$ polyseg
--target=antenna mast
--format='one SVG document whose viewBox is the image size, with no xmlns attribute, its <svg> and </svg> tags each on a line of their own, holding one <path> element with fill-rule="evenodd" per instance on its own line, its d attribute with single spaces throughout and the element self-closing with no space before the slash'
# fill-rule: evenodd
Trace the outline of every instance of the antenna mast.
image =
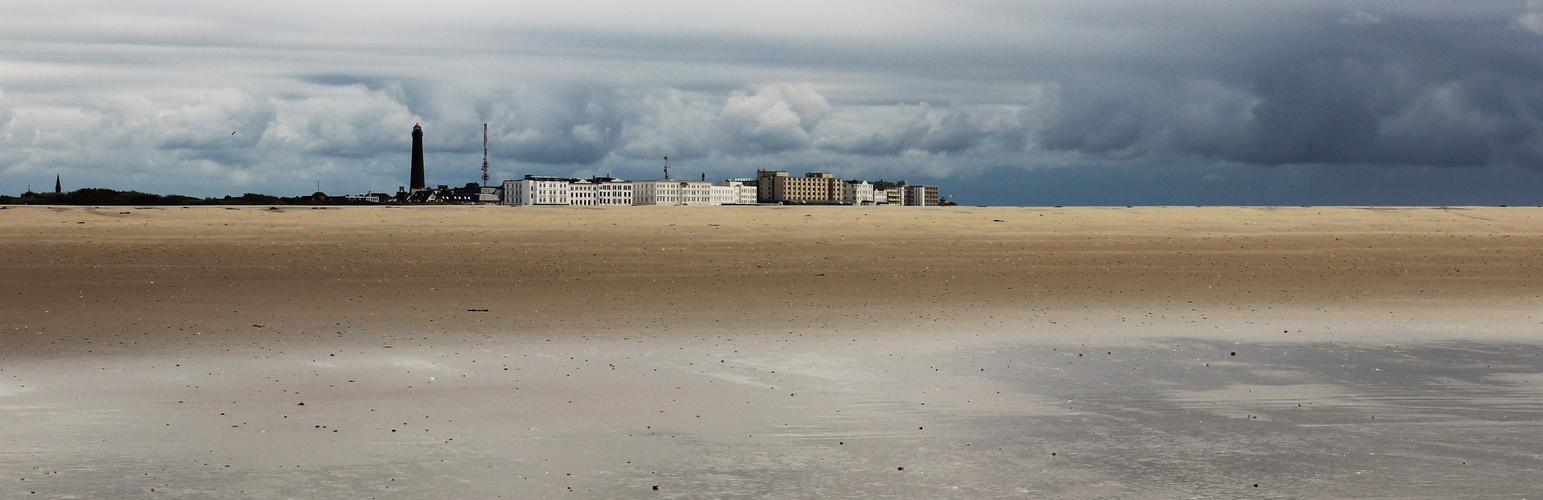
<svg viewBox="0 0 1543 500">
<path fill-rule="evenodd" d="M 487 123 L 484 123 L 484 135 L 483 139 L 484 151 L 484 156 L 481 168 L 482 170 L 482 185 L 487 187 L 489 180 L 489 168 L 487 142 Z"/>
</svg>

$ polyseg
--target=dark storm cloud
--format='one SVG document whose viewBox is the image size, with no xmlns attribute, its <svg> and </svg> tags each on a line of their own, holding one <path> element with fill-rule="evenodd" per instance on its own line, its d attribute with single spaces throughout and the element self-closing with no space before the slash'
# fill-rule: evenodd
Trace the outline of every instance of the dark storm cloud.
<svg viewBox="0 0 1543 500">
<path fill-rule="evenodd" d="M 882 124 L 872 127 L 872 132 L 850 136 L 834 135 L 823 137 L 817 142 L 819 148 L 833 152 L 872 156 L 894 156 L 909 152 L 940 154 L 955 154 L 968 152 L 1023 153 L 1028 143 L 1027 130 L 1019 109 L 999 106 L 957 110 L 948 109 L 935 112 L 928 102 L 917 105 L 897 105 L 891 117 Z"/>
<path fill-rule="evenodd" d="M 61 168 L 104 179 L 133 179 L 141 189 L 185 185 L 239 192 L 267 185 L 309 190 L 317 179 L 356 191 L 399 185 L 412 123 L 424 125 L 432 176 L 452 184 L 480 166 L 482 123 L 489 123 L 494 170 L 513 177 L 525 173 L 654 172 L 665 155 L 689 168 L 729 174 L 759 167 L 898 177 L 917 175 L 970 182 L 977 173 L 1000 168 L 1187 166 L 1242 168 L 1277 166 L 1486 167 L 1543 165 L 1543 3 L 1514 0 L 1344 0 L 1101 2 L 1058 0 L 695 2 L 466 2 L 429 9 L 407 0 L 308 2 L 282 0 L 261 4 L 84 0 L 67 6 L 25 1 L 0 7 L 0 183 L 12 188 Z"/>
<path fill-rule="evenodd" d="M 1061 79 L 1060 110 L 1036 136 L 1045 148 L 1108 157 L 1196 156 L 1252 164 L 1368 164 L 1454 166 L 1527 163 L 1543 160 L 1543 46 L 1537 34 L 1512 27 L 1509 17 L 1443 18 L 1355 12 L 1334 17 L 1310 11 L 1268 21 L 1289 28 L 1265 27 L 1265 37 L 1239 37 L 1193 60 L 1154 68 L 1131 61 L 1134 70 L 1099 72 Z M 1224 65 L 1204 61 L 1213 52 Z"/>
</svg>

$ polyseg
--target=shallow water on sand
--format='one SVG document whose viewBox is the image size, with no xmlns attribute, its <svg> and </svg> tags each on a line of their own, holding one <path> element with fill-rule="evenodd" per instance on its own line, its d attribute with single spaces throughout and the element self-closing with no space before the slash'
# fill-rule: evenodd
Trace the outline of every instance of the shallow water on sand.
<svg viewBox="0 0 1543 500">
<path fill-rule="evenodd" d="M 5 360 L 0 385 L 0 495 L 36 498 L 95 497 L 441 497 L 890 498 L 1190 498 L 1197 497 L 1510 498 L 1538 496 L 1543 473 L 1543 345 L 1457 342 L 1385 347 L 1329 343 L 1246 343 L 1173 338 L 1111 348 L 1071 343 L 930 345 L 878 341 L 839 345 L 762 341 L 650 344 L 633 341 L 487 342 L 479 345 L 302 347 L 288 352 Z"/>
<path fill-rule="evenodd" d="M 1512 498 L 1538 495 L 1543 479 L 1543 354 L 1538 345 L 1467 343 L 1375 347 L 1333 344 L 1244 344 L 1180 339 L 1140 349 L 1099 349 L 1088 346 L 997 350 L 978 359 L 1005 381 L 1065 404 L 1069 414 L 1045 418 L 986 417 L 968 426 L 1009 450 L 1055 450 L 1056 467 L 1076 469 L 1102 478 L 1109 493 L 1151 497 L 1223 497 L 1243 495 L 1348 498 Z"/>
</svg>

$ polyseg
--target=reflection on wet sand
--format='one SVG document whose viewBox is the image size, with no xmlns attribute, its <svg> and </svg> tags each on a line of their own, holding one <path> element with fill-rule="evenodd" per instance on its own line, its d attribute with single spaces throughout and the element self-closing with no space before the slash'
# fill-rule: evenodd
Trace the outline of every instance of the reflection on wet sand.
<svg viewBox="0 0 1543 500">
<path fill-rule="evenodd" d="M 768 350 L 766 343 L 645 349 L 619 342 L 485 343 L 478 346 L 311 349 L 279 359 L 150 358 L 9 364 L 0 404 L 6 494 L 51 497 L 219 497 L 454 497 L 634 496 L 645 492 L 670 497 L 1105 497 L 1184 498 L 1200 496 L 1451 498 L 1505 497 L 1529 493 L 1543 454 L 1543 346 L 1519 343 L 1448 342 L 1409 346 L 1371 346 L 1330 343 L 1239 343 L 1180 338 L 1114 345 L 1021 343 L 925 348 L 905 342 Z"/>
</svg>

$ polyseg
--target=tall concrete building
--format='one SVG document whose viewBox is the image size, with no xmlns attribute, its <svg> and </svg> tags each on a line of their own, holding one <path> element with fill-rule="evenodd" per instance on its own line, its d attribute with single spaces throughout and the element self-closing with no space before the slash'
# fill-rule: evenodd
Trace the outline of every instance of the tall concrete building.
<svg viewBox="0 0 1543 500">
<path fill-rule="evenodd" d="M 420 125 L 415 123 L 412 133 L 413 142 L 412 149 L 410 189 L 415 190 L 421 189 L 426 187 L 424 167 L 423 148 L 422 141 L 423 133 Z"/>
<path fill-rule="evenodd" d="M 906 192 L 905 195 L 904 204 L 908 206 L 939 206 L 939 191 L 937 186 L 915 185 L 910 185 L 905 187 Z"/>
<path fill-rule="evenodd" d="M 785 171 L 757 171 L 758 202 L 765 203 L 830 204 L 838 204 L 842 202 L 843 181 L 828 173 L 809 172 L 802 177 L 791 176 Z"/>
</svg>

